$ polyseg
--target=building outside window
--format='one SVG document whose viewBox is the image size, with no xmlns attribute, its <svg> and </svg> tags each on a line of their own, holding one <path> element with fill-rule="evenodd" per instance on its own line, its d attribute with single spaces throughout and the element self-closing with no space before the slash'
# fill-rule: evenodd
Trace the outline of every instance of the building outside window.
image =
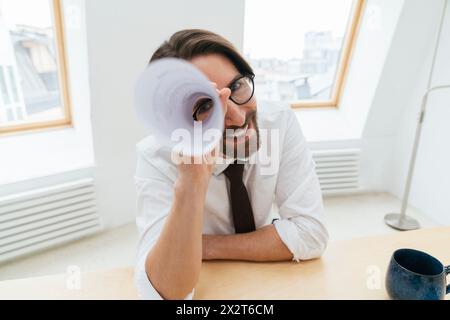
<svg viewBox="0 0 450 320">
<path fill-rule="evenodd" d="M 359 19 L 362 11 L 363 1 L 359 0 L 246 0 L 244 46 L 244 54 L 251 63 L 255 70 L 256 95 L 259 99 L 288 102 L 295 107 L 337 107 L 350 58 Z"/>
</svg>

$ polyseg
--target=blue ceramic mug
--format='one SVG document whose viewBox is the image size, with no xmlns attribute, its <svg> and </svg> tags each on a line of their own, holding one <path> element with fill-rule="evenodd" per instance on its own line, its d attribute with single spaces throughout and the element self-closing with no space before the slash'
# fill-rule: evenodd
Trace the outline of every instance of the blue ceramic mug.
<svg viewBox="0 0 450 320">
<path fill-rule="evenodd" d="M 450 293 L 450 285 L 446 285 L 446 277 L 450 272 L 450 266 L 444 267 L 440 261 L 428 254 L 417 250 L 409 249 L 399 249 L 393 253 L 387 272 L 386 279 L 386 289 L 391 299 L 400 300 L 444 300 L 446 294 Z"/>
</svg>

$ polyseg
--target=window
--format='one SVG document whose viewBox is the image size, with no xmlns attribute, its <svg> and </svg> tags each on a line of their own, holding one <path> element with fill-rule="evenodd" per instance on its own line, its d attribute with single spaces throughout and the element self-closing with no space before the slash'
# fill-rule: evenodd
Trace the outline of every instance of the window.
<svg viewBox="0 0 450 320">
<path fill-rule="evenodd" d="M 337 107 L 338 105 L 348 64 L 364 2 L 363 0 L 246 0 L 245 15 L 244 54 L 253 67 L 256 74 L 255 81 L 255 93 L 258 99 L 289 102 L 294 107 Z"/>
<path fill-rule="evenodd" d="M 48 128 L 58 126 L 66 126 L 71 124 L 71 118 L 63 36 L 63 30 L 61 6 L 60 0 L 0 0 L 0 7 L 0 134 L 29 130 Z"/>
</svg>

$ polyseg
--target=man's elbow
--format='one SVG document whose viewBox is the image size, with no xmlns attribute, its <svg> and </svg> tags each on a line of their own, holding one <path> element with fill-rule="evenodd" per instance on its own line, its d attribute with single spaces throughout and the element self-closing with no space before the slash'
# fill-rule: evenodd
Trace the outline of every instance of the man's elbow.
<svg viewBox="0 0 450 320">
<path fill-rule="evenodd" d="M 184 289 L 184 290 L 180 288 L 181 289 L 173 289 L 163 292 L 165 293 L 160 293 L 162 298 L 165 300 L 184 300 L 188 299 L 187 297 L 193 292 L 194 288 L 186 289 Z"/>
<path fill-rule="evenodd" d="M 160 261 L 154 258 L 154 256 L 150 253 L 147 257 L 145 267 L 146 276 L 153 287 L 164 300 L 182 300 L 187 298 L 192 292 L 198 282 L 201 264 L 201 259 L 199 263 L 188 264 L 181 270 L 168 268 L 168 266 L 160 263 Z"/>
<path fill-rule="evenodd" d="M 185 282 L 187 281 L 174 282 L 170 283 L 166 281 L 164 284 L 160 284 L 153 278 L 147 272 L 147 276 L 154 287 L 163 300 L 183 300 L 187 298 L 193 291 L 197 281 L 193 281 Z"/>
<path fill-rule="evenodd" d="M 310 260 L 320 258 L 324 253 L 327 247 L 329 239 L 329 235 L 327 229 L 323 224 L 319 224 L 314 228 L 307 231 L 308 235 L 305 237 L 300 237 L 305 240 L 299 245 L 299 256 L 297 260 Z M 305 232 L 305 230 L 301 230 L 300 232 Z"/>
</svg>

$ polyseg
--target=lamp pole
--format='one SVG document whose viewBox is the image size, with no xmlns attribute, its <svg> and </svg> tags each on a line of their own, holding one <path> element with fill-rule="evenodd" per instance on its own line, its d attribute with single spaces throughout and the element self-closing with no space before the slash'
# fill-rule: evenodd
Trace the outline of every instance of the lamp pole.
<svg viewBox="0 0 450 320">
<path fill-rule="evenodd" d="M 444 89 L 450 89 L 450 85 L 434 86 L 428 90 L 423 97 L 422 102 L 421 110 L 417 127 L 416 132 L 414 144 L 409 168 L 401 210 L 400 214 L 394 213 L 387 214 L 384 219 L 385 223 L 389 226 L 397 230 L 405 231 L 410 230 L 419 229 L 420 225 L 417 220 L 407 216 L 406 213 L 413 175 L 419 146 L 423 122 L 424 121 L 427 104 L 429 95 L 433 92 Z"/>
<path fill-rule="evenodd" d="M 422 98 L 422 103 L 416 130 L 415 138 L 412 152 L 404 194 L 400 214 L 396 213 L 390 213 L 385 216 L 384 220 L 387 225 L 397 230 L 403 231 L 419 229 L 420 225 L 418 221 L 406 215 L 406 213 L 414 170 L 416 161 L 417 153 L 420 141 L 422 126 L 425 116 L 427 105 L 429 95 L 433 92 L 439 90 L 450 88 L 450 85 L 444 85 L 432 87 L 432 81 L 441 37 L 448 4 L 448 0 L 444 0 L 444 3 L 439 28 L 433 56 L 431 68 L 428 80 L 427 88 L 428 88 Z"/>
</svg>

